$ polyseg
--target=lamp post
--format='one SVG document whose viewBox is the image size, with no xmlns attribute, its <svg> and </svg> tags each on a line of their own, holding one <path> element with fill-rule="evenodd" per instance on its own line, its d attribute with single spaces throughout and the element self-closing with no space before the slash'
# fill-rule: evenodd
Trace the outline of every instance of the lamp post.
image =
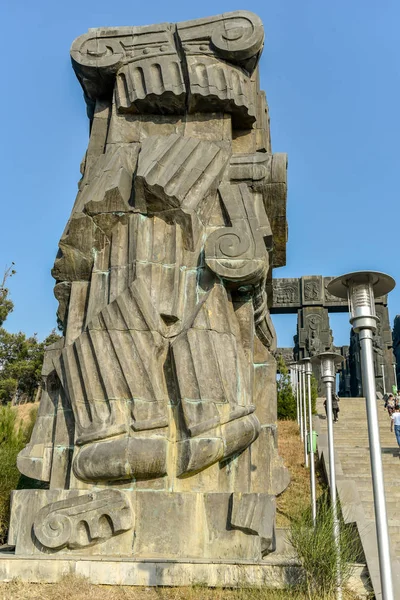
<svg viewBox="0 0 400 600">
<path fill-rule="evenodd" d="M 305 365 L 299 360 L 300 367 L 300 371 L 302 379 L 303 396 L 302 400 L 303 404 L 303 422 L 304 440 L 303 438 L 304 446 L 304 457 L 305 467 L 308 468 L 308 464 L 307 439 L 308 434 L 307 419 L 307 403 L 306 396 L 307 390 L 306 392 L 305 373 Z"/>
<path fill-rule="evenodd" d="M 302 443 L 304 439 L 304 427 L 303 410 L 302 405 L 303 407 L 302 398 L 303 393 L 302 384 L 301 367 L 299 363 L 295 363 L 297 364 L 297 368 L 299 385 L 299 397 L 300 419 L 300 436 Z"/>
<path fill-rule="evenodd" d="M 295 376 L 296 386 L 296 402 L 297 418 L 297 422 L 300 428 L 300 415 L 299 396 L 299 385 L 298 372 L 297 365 L 298 364 L 294 363 Z"/>
<path fill-rule="evenodd" d="M 296 417 L 298 425 L 300 424 L 299 403 L 298 379 L 297 372 L 297 363 L 294 362 L 290 364 L 291 375 L 292 385 L 292 390 L 296 395 Z"/>
<path fill-rule="evenodd" d="M 363 388 L 366 399 L 366 404 L 373 491 L 382 594 L 382 600 L 393 600 L 394 596 L 391 567 L 390 549 L 387 520 L 378 418 L 376 402 L 376 389 L 374 367 L 372 338 L 378 318 L 375 309 L 375 296 L 379 297 L 388 293 L 396 286 L 393 278 L 383 273 L 368 271 L 361 271 L 347 274 L 332 280 L 327 287 L 330 293 L 341 298 L 348 298 L 351 316 L 350 321 L 354 330 L 359 336 L 361 351 L 361 367 Z"/>
<path fill-rule="evenodd" d="M 317 355 L 311 359 L 313 363 L 320 364 L 321 374 L 322 381 L 325 385 L 327 416 L 328 440 L 329 468 L 330 491 L 333 519 L 333 534 L 336 550 L 337 572 L 337 598 L 341 600 L 342 596 L 340 566 L 340 532 L 337 505 L 336 482 L 334 451 L 333 416 L 332 405 L 332 388 L 335 381 L 336 373 L 336 367 L 345 359 L 341 355 L 331 352 L 324 352 Z"/>
<path fill-rule="evenodd" d="M 315 474 L 315 462 L 314 457 L 313 436 L 312 413 L 311 383 L 312 367 L 310 358 L 306 358 L 302 359 L 307 380 L 308 400 L 308 414 L 309 424 L 308 428 L 309 434 L 309 451 L 310 473 L 310 482 L 311 504 L 313 525 L 316 526 L 316 497 Z"/>
<path fill-rule="evenodd" d="M 386 388 L 385 375 L 385 371 L 383 363 L 381 366 L 382 375 L 383 391 L 384 396 L 386 393 Z"/>
</svg>

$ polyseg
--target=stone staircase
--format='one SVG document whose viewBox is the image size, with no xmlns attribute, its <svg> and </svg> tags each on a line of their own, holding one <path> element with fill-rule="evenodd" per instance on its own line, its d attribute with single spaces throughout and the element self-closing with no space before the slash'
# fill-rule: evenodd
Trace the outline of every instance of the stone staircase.
<svg viewBox="0 0 400 600">
<path fill-rule="evenodd" d="M 338 495 L 346 522 L 356 522 L 358 527 L 373 587 L 377 598 L 381 598 L 376 540 L 373 498 L 365 401 L 365 398 L 341 398 L 339 420 L 334 425 L 335 458 Z M 394 433 L 390 433 L 390 419 L 382 401 L 378 401 L 378 413 L 388 521 L 395 592 L 395 598 L 400 600 L 400 454 Z M 327 423 L 322 398 L 317 401 L 318 417 L 315 424 L 319 434 L 318 450 L 328 472 L 327 437 Z"/>
</svg>

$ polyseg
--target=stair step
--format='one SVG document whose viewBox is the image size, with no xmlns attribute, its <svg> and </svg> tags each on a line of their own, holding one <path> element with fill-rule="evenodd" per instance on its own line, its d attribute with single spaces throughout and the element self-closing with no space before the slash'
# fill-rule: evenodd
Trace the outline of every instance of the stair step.
<svg viewBox="0 0 400 600">
<path fill-rule="evenodd" d="M 344 479 L 353 480 L 357 487 L 367 523 L 374 523 L 374 506 L 371 473 L 365 399 L 341 399 L 339 419 L 334 425 L 334 438 L 335 454 L 341 465 Z M 382 461 L 384 476 L 387 515 L 388 517 L 389 534 L 394 555 L 400 558 L 400 453 L 394 433 L 390 431 L 390 419 L 380 400 L 377 404 L 380 440 L 382 452 Z M 317 404 L 320 432 L 327 434 L 327 421 L 323 404 L 323 400 L 317 399 Z"/>
</svg>

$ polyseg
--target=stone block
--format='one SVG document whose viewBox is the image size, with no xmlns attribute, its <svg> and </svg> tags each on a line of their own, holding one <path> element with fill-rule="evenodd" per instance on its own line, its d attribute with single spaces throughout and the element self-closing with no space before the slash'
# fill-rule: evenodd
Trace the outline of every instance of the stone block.
<svg viewBox="0 0 400 600">
<path fill-rule="evenodd" d="M 95 492 L 60 490 L 18 490 L 12 494 L 12 517 L 8 542 L 16 545 L 16 555 L 70 554 L 87 555 L 95 554 L 128 556 L 132 549 L 134 514 L 131 507 L 131 498 L 124 493 L 113 489 Z"/>
</svg>

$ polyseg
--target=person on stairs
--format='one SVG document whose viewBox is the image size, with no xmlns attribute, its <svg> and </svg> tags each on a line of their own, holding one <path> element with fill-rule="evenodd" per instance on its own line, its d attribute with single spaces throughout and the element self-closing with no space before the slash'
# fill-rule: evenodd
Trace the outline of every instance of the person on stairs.
<svg viewBox="0 0 400 600">
<path fill-rule="evenodd" d="M 339 398 L 337 394 L 333 394 L 332 399 L 332 408 L 334 420 L 334 422 L 337 422 L 338 420 L 338 414 L 340 410 L 339 407 Z"/>
<path fill-rule="evenodd" d="M 391 418 L 391 432 L 393 432 L 393 426 L 396 438 L 399 447 L 400 449 L 400 408 L 396 407 L 394 412 L 392 413 Z"/>
<path fill-rule="evenodd" d="M 395 400 L 393 394 L 389 394 L 389 396 L 386 403 L 386 407 L 389 415 L 391 417 L 394 412 L 395 408 Z"/>
<path fill-rule="evenodd" d="M 338 421 L 338 414 L 340 410 L 339 407 L 339 398 L 337 394 L 333 394 L 332 397 L 332 409 L 334 420 L 334 422 Z M 323 404 L 325 409 L 326 416 L 327 418 L 327 401 L 326 398 Z"/>
</svg>

